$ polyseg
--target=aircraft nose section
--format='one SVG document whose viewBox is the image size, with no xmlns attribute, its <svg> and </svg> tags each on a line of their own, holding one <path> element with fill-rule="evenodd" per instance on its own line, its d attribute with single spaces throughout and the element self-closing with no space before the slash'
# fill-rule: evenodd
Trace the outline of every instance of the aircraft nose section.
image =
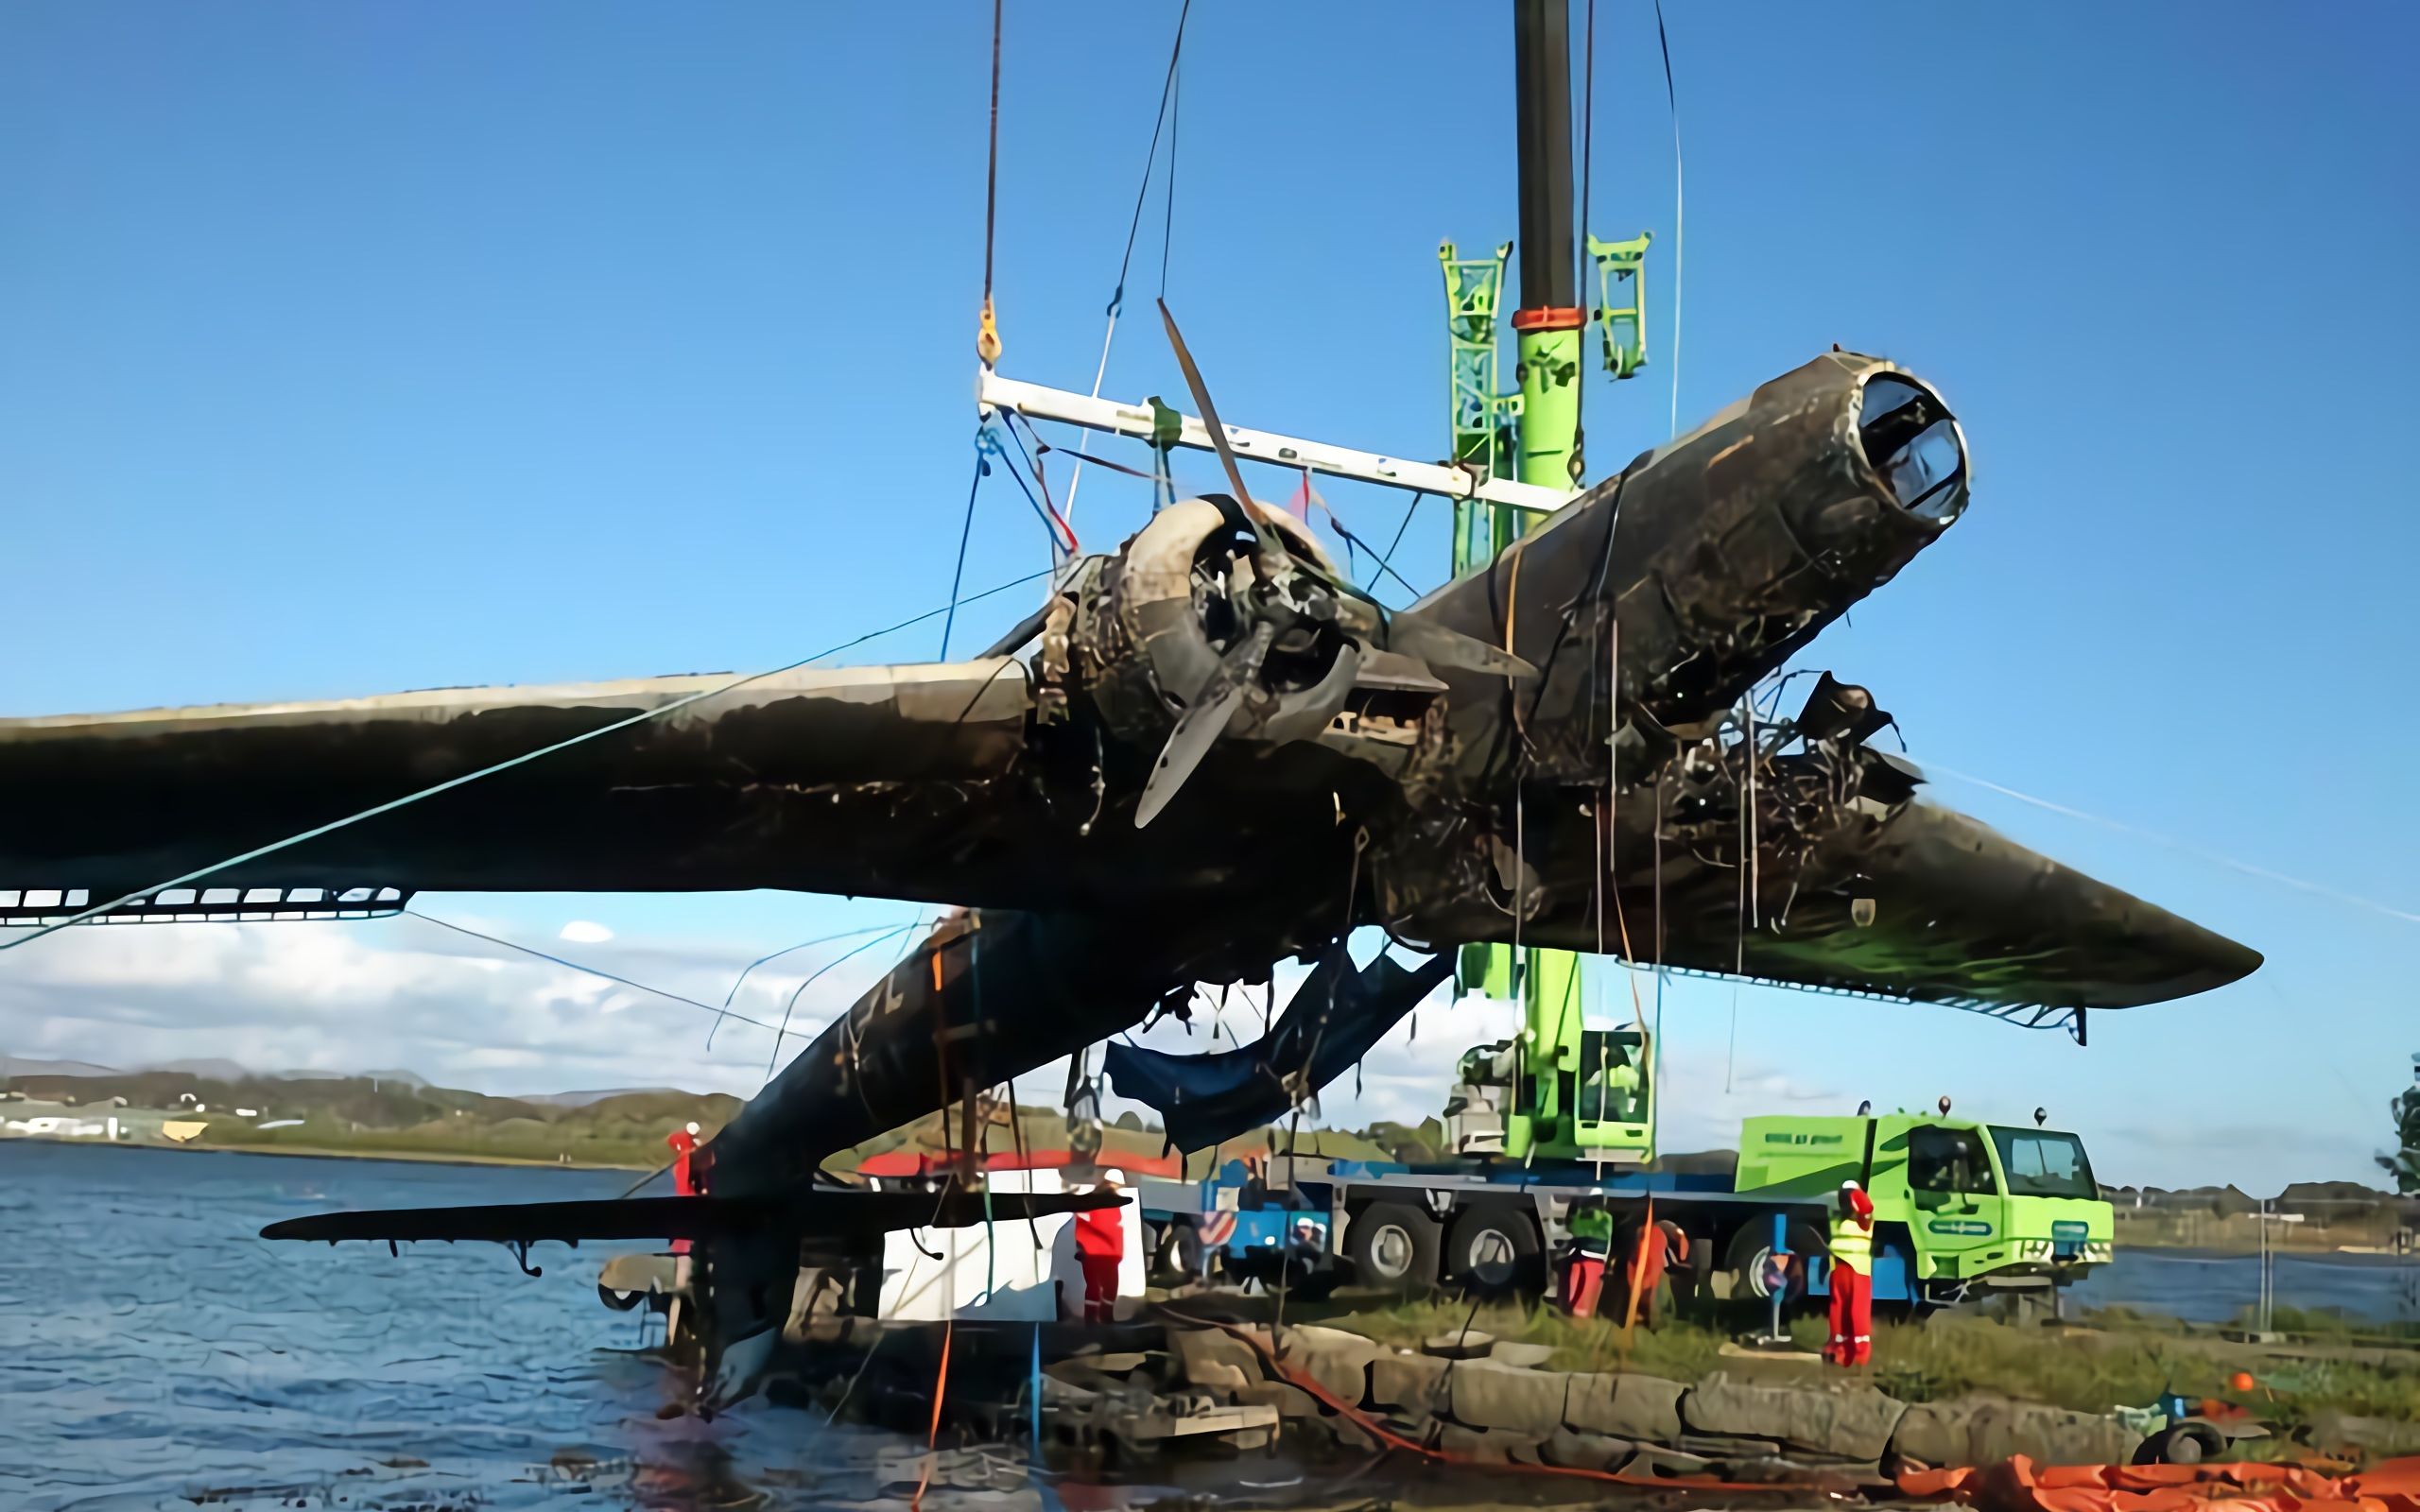
<svg viewBox="0 0 2420 1512">
<path fill-rule="evenodd" d="M 1968 502 L 1968 460 L 1962 428 L 1936 393 L 1901 371 L 1882 370 L 1866 377 L 1858 387 L 1857 421 L 1860 445 L 1888 496 L 1911 517 L 1944 527 L 1957 521 Z"/>
</svg>

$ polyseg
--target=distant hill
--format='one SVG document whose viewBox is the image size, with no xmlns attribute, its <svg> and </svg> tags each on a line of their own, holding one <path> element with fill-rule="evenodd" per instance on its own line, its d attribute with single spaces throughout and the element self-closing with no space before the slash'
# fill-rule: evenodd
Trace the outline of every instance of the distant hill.
<svg viewBox="0 0 2420 1512">
<path fill-rule="evenodd" d="M 112 1068 L 74 1060 L 43 1059 L 0 1055 L 0 1079 L 23 1076 L 90 1076 L 113 1075 L 119 1074 Z"/>
<path fill-rule="evenodd" d="M 221 1057 L 168 1060 L 145 1067 L 144 1071 L 185 1074 L 232 1084 L 251 1078 L 254 1074 L 251 1070 L 234 1061 Z"/>
<path fill-rule="evenodd" d="M 669 1091 L 612 1092 L 570 1106 L 435 1087 L 410 1073 L 382 1072 L 370 1075 L 263 1076 L 227 1062 L 189 1061 L 181 1064 L 236 1074 L 162 1069 L 81 1075 L 21 1071 L 5 1078 L 9 1087 L 33 1099 L 89 1105 L 122 1096 L 130 1108 L 177 1111 L 209 1124 L 199 1143 L 204 1146 L 324 1151 L 435 1159 L 472 1158 L 602 1164 L 651 1169 L 669 1160 L 665 1135 L 693 1120 L 709 1133 L 719 1129 L 741 1107 L 737 1098 Z"/>
<path fill-rule="evenodd" d="M 520 1094 L 517 1100 L 541 1105 L 570 1108 L 584 1108 L 607 1099 L 626 1096 L 680 1097 L 693 1095 L 677 1089 L 658 1087 L 649 1088 L 580 1091 L 550 1093 Z"/>
</svg>

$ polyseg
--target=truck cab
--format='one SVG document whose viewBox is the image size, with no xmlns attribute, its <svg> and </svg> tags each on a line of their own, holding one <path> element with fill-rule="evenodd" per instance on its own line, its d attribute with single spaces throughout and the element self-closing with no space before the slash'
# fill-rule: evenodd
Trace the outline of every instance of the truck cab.
<svg viewBox="0 0 2420 1512">
<path fill-rule="evenodd" d="M 2112 1257 L 2113 1211 L 2101 1196 L 2080 1138 L 2070 1133 L 1905 1113 L 1844 1118 L 1753 1117 L 1744 1123 L 1737 1190 L 1777 1197 L 1825 1198 L 1846 1179 L 1859 1179 L 1876 1205 L 1876 1295 L 1889 1295 L 1889 1270 L 1903 1267 L 1907 1296 L 1930 1299 L 1962 1295 L 1972 1280 L 1996 1287 L 2038 1289 L 2070 1282 Z"/>
</svg>

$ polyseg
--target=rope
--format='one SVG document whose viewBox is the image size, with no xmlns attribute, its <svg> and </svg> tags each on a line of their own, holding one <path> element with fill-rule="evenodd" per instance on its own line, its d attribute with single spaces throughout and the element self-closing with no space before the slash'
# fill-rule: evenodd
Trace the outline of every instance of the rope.
<svg viewBox="0 0 2420 1512">
<path fill-rule="evenodd" d="M 887 930 L 892 926 L 878 924 L 849 930 L 799 942 L 760 957 L 749 964 L 735 981 L 727 995 L 723 1005 L 724 1013 L 717 1016 L 717 1028 L 721 1017 L 726 1016 L 738 989 L 754 970 L 783 955 L 818 945 Z M 712 1034 L 710 1030 L 706 1048 L 711 1049 Z"/>
<path fill-rule="evenodd" d="M 795 1005 L 805 988 L 834 969 L 865 951 L 889 939 L 908 933 L 915 927 L 910 923 L 897 926 L 853 948 L 809 975 L 795 988 L 786 1004 L 780 1025 L 775 1028 L 776 1038 L 768 1064 L 767 1078 L 771 1078 Z"/>
<path fill-rule="evenodd" d="M 1164 180 L 1165 198 L 1162 254 L 1159 298 L 1165 303 L 1172 236 L 1173 206 L 1177 166 L 1177 138 L 1178 117 L 1181 105 L 1181 74 L 1176 72 L 1172 56 L 1169 102 L 1169 151 L 1167 171 Z"/>
<path fill-rule="evenodd" d="M 1003 427 L 1015 445 L 1042 495 L 1037 502 L 1028 491 L 1028 503 L 1034 503 L 1051 530 L 1053 550 L 1073 557 L 1080 552 L 1079 541 L 1065 518 L 1052 502 L 1040 460 L 1041 454 L 1050 450 L 1026 418 L 1011 410 L 1011 421 Z M 1027 428 L 1033 436 L 1036 450 L 1028 452 L 1016 428 L 1014 421 L 1024 421 Z M 1011 476 L 1018 477 L 1012 466 Z"/>
<path fill-rule="evenodd" d="M 947 662 L 956 612 L 959 603 L 976 504 L 982 479 L 990 471 L 983 445 L 984 427 L 978 425 L 975 445 L 976 455 L 950 591 L 950 595 L 938 660 Z"/>
<path fill-rule="evenodd" d="M 2035 797 L 1987 780 L 1927 761 L 1922 767 L 1927 773 L 1948 777 L 2055 814 L 2094 824 L 2150 842 L 2212 865 L 2409 923 L 2420 923 L 2420 915 L 2376 900 L 2266 868 L 2149 830 Z"/>
<path fill-rule="evenodd" d="M 1675 212 L 1674 216 L 1673 301 L 1669 435 L 1677 438 L 1680 376 L 1683 253 L 1684 245 L 1682 142 L 1673 73 L 1662 1 L 1655 0 L 1655 14 L 1674 143 Z"/>
<path fill-rule="evenodd" d="M 1185 26 L 1191 0 L 1185 0 L 1181 10 L 1145 167 L 1138 189 L 1113 297 L 1105 310 L 1106 327 L 1091 395 L 1098 400 L 1104 385 L 1106 369 L 1122 307 L 1126 283 L 1157 151 L 1162 129 L 1168 121 Z M 1080 438 L 1074 473 L 1069 485 L 1065 516 L 1072 523 L 1091 432 L 1086 432 Z M 1166 291 L 1165 258 L 1161 290 Z M 1171 155 L 1171 196 L 1173 163 Z"/>
<path fill-rule="evenodd" d="M 937 1445 L 938 1430 L 944 1401 L 954 1332 L 955 1312 L 946 1321 L 936 1381 L 933 1389 L 928 1431 L 927 1451 L 921 1466 L 917 1486 L 911 1501 L 911 1512 L 921 1512 L 923 1501 L 929 1483 L 933 1453 Z"/>
<path fill-rule="evenodd" d="M 544 951 L 406 907 L 401 911 L 404 915 L 584 974 L 606 980 L 715 1015 L 734 1019 L 770 1031 L 774 1025 L 729 1009 L 727 1005 L 720 1008 L 689 997 L 560 956 Z"/>
<path fill-rule="evenodd" d="M 614 732 L 663 717 L 680 710 L 768 679 L 784 675 L 854 647 L 944 614 L 944 609 L 936 609 L 769 670 L 736 677 L 717 685 L 440 782 L 121 896 L 0 943 L 2 953 L 170 888 L 181 887 L 215 874 L 267 856 Z M 960 601 L 968 605 L 1050 575 L 1048 568 L 1001 584 Z"/>
</svg>

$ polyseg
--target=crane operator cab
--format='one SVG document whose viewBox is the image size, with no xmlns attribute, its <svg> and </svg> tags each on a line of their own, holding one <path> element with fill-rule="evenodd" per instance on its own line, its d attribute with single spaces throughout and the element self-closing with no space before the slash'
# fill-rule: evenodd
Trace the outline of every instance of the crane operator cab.
<svg viewBox="0 0 2420 1512">
<path fill-rule="evenodd" d="M 1646 1031 L 1635 1027 L 1606 1030 L 1584 1029 L 1569 1039 L 1531 1048 L 1530 1037 L 1476 1047 L 1462 1057 L 1444 1119 L 1453 1150 L 1459 1156 L 1585 1160 L 1642 1164 L 1653 1158 L 1655 1115 L 1651 1048 Z"/>
</svg>

